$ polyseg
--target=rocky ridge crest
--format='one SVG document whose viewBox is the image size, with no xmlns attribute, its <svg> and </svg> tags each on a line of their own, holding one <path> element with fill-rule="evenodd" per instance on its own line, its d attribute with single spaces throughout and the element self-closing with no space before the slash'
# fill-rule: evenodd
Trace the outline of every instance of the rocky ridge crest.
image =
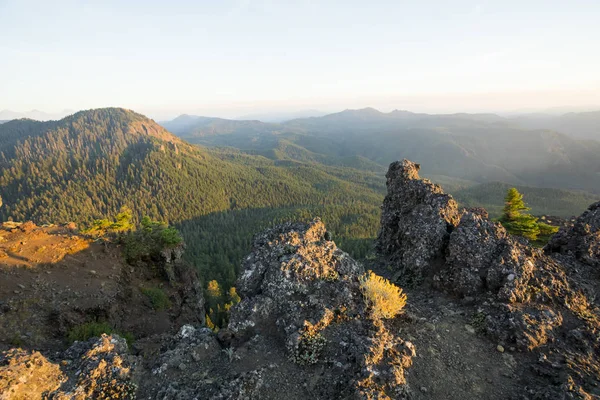
<svg viewBox="0 0 600 400">
<path fill-rule="evenodd" d="M 577 273 L 599 263 L 600 212 L 598 204 L 594 204 L 570 227 L 562 229 L 550 242 L 545 251 L 530 246 L 525 240 L 510 236 L 500 224 L 489 220 L 485 214 L 459 209 L 450 196 L 444 194 L 440 187 L 418 177 L 419 165 L 406 160 L 392 164 L 388 173 L 388 194 L 385 199 L 378 246 L 387 260 L 395 269 L 400 280 L 409 282 L 415 278 L 430 278 L 428 284 L 449 294 L 468 299 L 475 304 L 475 314 L 481 329 L 491 337 L 516 350 L 535 353 L 540 361 L 529 366 L 547 380 L 541 379 L 537 398 L 589 398 L 600 395 L 599 383 L 600 367 L 596 360 L 600 355 L 600 314 L 597 295 L 598 274 L 591 283 Z M 414 226 L 423 237 L 408 240 L 404 239 Z M 438 257 L 437 263 L 426 262 Z M 551 257 L 555 252 L 562 256 Z"/>
</svg>

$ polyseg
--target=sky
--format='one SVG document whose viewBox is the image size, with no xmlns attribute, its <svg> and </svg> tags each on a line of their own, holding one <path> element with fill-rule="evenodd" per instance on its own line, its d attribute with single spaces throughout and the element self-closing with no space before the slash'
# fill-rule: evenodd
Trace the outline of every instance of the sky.
<svg viewBox="0 0 600 400">
<path fill-rule="evenodd" d="M 384 1 L 202 0 L 140 1 L 135 0 L 61 1 L 0 0 L 0 110 L 26 111 L 36 109 L 51 112 L 117 106 L 133 109 L 160 120 L 184 113 L 229 117 L 257 113 L 313 109 L 335 111 L 347 108 L 375 107 L 382 110 L 403 109 L 420 112 L 504 112 L 561 107 L 600 106 L 600 0 L 534 0 L 468 1 L 458 0 Z"/>
</svg>

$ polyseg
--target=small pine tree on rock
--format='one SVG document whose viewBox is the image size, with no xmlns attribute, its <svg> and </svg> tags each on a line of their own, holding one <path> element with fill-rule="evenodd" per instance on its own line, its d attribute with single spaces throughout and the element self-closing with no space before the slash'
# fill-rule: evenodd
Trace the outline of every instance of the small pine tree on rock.
<svg viewBox="0 0 600 400">
<path fill-rule="evenodd" d="M 523 195 L 515 188 L 510 188 L 507 193 L 505 200 L 505 205 L 503 211 L 503 219 L 509 221 L 515 220 L 522 215 L 522 212 L 531 210 L 526 206 L 523 199 Z"/>
<path fill-rule="evenodd" d="M 537 240 L 539 235 L 547 236 L 556 232 L 559 228 L 538 222 L 538 218 L 524 212 L 531 210 L 526 205 L 523 199 L 523 195 L 515 188 L 510 188 L 505 198 L 505 205 L 503 210 L 503 214 L 500 221 L 510 234 L 521 236 L 533 241 Z"/>
</svg>

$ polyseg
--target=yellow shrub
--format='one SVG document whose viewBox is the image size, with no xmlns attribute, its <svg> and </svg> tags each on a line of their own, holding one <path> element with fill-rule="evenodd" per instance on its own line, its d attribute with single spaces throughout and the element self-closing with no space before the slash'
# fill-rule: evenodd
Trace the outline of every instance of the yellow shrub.
<svg viewBox="0 0 600 400">
<path fill-rule="evenodd" d="M 400 288 L 382 277 L 377 275 L 373 272 L 369 271 L 359 278 L 362 290 L 367 303 L 372 309 L 373 318 L 392 318 L 399 314 L 405 306 L 407 298 Z"/>
</svg>

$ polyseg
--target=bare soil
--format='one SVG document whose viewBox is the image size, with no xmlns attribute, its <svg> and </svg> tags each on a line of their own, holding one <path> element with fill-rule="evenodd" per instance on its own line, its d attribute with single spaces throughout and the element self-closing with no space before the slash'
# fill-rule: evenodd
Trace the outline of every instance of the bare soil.
<svg viewBox="0 0 600 400">
<path fill-rule="evenodd" d="M 37 227 L 31 223 L 19 224 L 9 222 L 0 227 L 0 351 L 15 347 L 45 351 L 57 351 L 65 349 L 69 343 L 67 339 L 69 331 L 74 327 L 89 322 L 107 322 L 116 332 L 132 334 L 136 338 L 173 331 L 180 327 L 172 323 L 180 313 L 181 299 L 176 288 L 170 287 L 155 266 L 149 265 L 130 266 L 125 262 L 118 245 L 93 240 L 77 233 L 72 229 L 57 226 Z M 142 287 L 161 288 L 172 302 L 172 307 L 165 310 L 154 310 L 149 298 L 140 291 Z"/>
</svg>

